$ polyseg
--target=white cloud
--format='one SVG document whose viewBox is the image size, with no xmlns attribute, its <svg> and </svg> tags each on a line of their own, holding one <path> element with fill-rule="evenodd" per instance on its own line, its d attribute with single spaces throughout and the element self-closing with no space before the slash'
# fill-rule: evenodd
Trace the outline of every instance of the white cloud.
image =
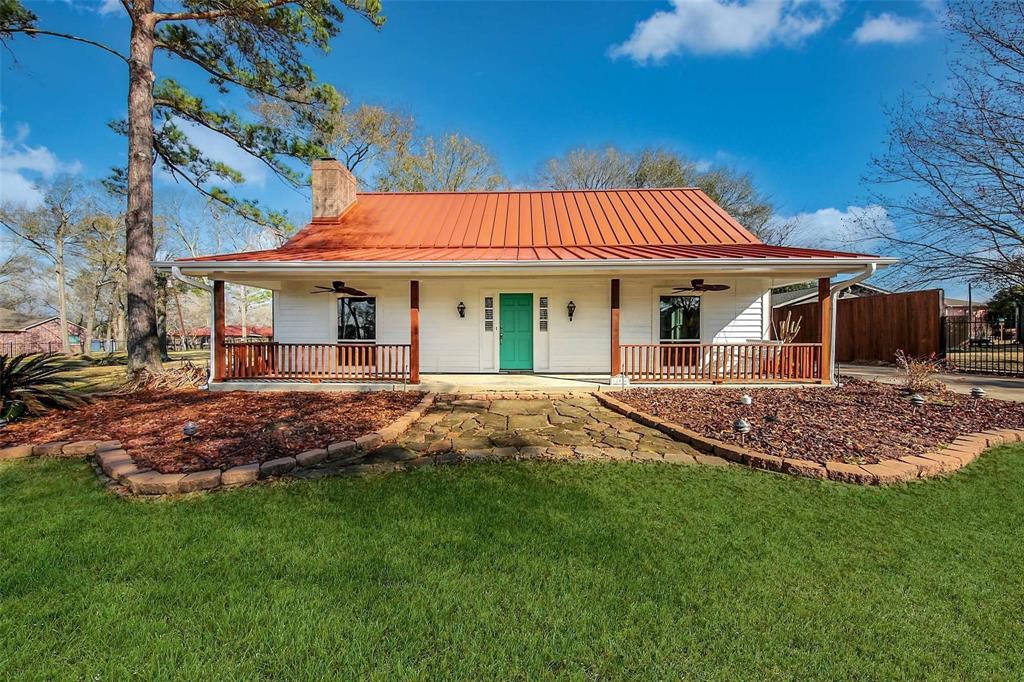
<svg viewBox="0 0 1024 682">
<path fill-rule="evenodd" d="M 637 23 L 628 41 L 610 48 L 611 57 L 628 57 L 638 62 L 659 61 L 668 56 L 686 51 L 699 54 L 749 53 L 773 44 L 793 45 L 831 25 L 841 13 L 841 0 L 677 0 L 672 0 L 672 10 L 661 11 Z"/>
<path fill-rule="evenodd" d="M 924 28 L 924 22 L 908 17 L 897 16 L 889 13 L 883 13 L 876 16 L 868 16 L 861 25 L 857 28 L 852 37 L 855 42 L 862 45 L 866 44 L 881 43 L 897 44 L 911 41 L 919 38 Z"/>
<path fill-rule="evenodd" d="M 79 161 L 63 162 L 45 146 L 30 146 L 26 141 L 30 133 L 29 125 L 21 124 L 16 126 L 14 137 L 6 138 L 0 126 L 0 203 L 17 205 L 33 208 L 41 204 L 43 196 L 38 184 L 44 180 L 48 180 L 59 174 L 76 174 L 82 172 L 82 165 Z"/>
<path fill-rule="evenodd" d="M 114 13 L 118 13 L 123 10 L 123 6 L 120 0 L 102 0 L 97 10 L 99 14 L 104 15 Z"/>
<path fill-rule="evenodd" d="M 876 205 L 848 206 L 845 211 L 834 207 L 775 218 L 780 222 L 791 222 L 797 225 L 787 241 L 794 246 L 839 250 L 870 251 L 877 248 L 878 244 L 874 239 L 878 232 L 888 231 L 892 225 L 891 220 L 883 207 Z"/>
</svg>

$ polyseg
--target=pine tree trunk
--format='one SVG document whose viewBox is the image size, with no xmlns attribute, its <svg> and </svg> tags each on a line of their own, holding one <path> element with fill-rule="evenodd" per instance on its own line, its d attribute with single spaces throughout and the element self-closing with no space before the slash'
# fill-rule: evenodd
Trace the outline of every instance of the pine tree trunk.
<svg viewBox="0 0 1024 682">
<path fill-rule="evenodd" d="M 153 86 L 155 78 L 152 68 L 155 45 L 155 26 L 152 0 L 135 0 L 130 45 L 128 115 L 128 209 L 126 217 L 127 309 L 127 324 L 128 368 L 130 373 L 162 370 L 158 338 L 153 261 L 155 254 L 153 227 Z"/>
</svg>

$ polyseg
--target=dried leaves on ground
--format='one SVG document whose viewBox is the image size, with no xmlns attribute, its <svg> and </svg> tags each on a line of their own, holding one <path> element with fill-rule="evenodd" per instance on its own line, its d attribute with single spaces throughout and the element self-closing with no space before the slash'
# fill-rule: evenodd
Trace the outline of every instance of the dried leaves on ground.
<svg viewBox="0 0 1024 682">
<path fill-rule="evenodd" d="M 165 473 L 229 467 L 284 456 L 361 436 L 389 424 L 414 407 L 422 395 L 414 392 L 335 393 L 331 392 L 235 392 L 215 393 L 184 389 L 160 391 L 142 391 L 130 394 L 104 397 L 82 408 L 58 412 L 10 425 L 0 431 L 0 447 L 14 444 L 87 439 L 119 439 L 135 459 Z M 196 423 L 199 433 L 190 441 L 183 436 L 182 428 L 189 420 Z"/>
<path fill-rule="evenodd" d="M 778 456 L 824 462 L 833 460 L 868 463 L 920 453 L 951 442 L 959 435 L 995 428 L 1024 428 L 1024 403 L 985 399 L 978 401 L 966 395 L 949 392 L 930 395 L 925 406 L 915 410 L 905 392 L 896 387 L 858 380 L 848 380 L 839 388 L 721 389 L 631 389 L 618 393 L 616 397 L 639 409 L 719 440 L 738 443 L 740 438 L 732 429 L 737 417 L 745 417 L 753 427 L 745 439 L 746 446 L 754 450 Z M 740 399 L 745 392 L 754 398 L 751 407 L 741 406 Z"/>
</svg>

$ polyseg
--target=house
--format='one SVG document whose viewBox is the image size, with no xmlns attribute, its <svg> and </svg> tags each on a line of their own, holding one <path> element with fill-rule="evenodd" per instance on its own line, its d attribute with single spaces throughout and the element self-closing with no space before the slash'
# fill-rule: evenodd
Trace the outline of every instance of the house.
<svg viewBox="0 0 1024 682">
<path fill-rule="evenodd" d="M 693 188 L 591 191 L 507 191 L 440 193 L 360 193 L 352 175 L 336 160 L 318 160 L 312 167 L 313 219 L 281 248 L 192 258 L 154 264 L 195 285 L 198 275 L 212 280 L 214 333 L 212 390 L 275 382 L 418 383 L 422 374 L 526 372 L 587 375 L 613 382 L 829 382 L 832 376 L 831 315 L 822 315 L 822 344 L 786 344 L 770 341 L 771 288 L 815 280 L 819 297 L 829 305 L 840 289 L 895 261 L 875 256 L 763 244 L 701 191 Z M 274 342 L 225 344 L 224 282 L 267 288 L 273 292 Z M 832 285 L 831 277 L 855 275 L 844 284 Z"/>
<path fill-rule="evenodd" d="M 224 340 L 228 343 L 248 341 L 273 341 L 273 330 L 271 326 L 251 325 L 244 328 L 240 325 L 230 325 L 224 324 Z M 186 337 L 195 347 L 202 348 L 208 347 L 211 336 L 210 327 L 196 327 L 186 331 Z"/>
<path fill-rule="evenodd" d="M 55 316 L 43 317 L 25 315 L 9 309 L 0 308 L 0 354 L 13 355 L 24 353 L 61 352 L 62 348 L 59 317 Z M 72 352 L 81 352 L 81 338 L 85 330 L 78 325 L 68 322 L 69 341 Z"/>
<path fill-rule="evenodd" d="M 944 297 L 943 304 L 943 315 L 947 317 L 966 318 L 972 315 L 972 319 L 977 322 L 985 322 L 987 319 L 988 307 L 986 301 L 971 301 L 948 297 Z"/>
<path fill-rule="evenodd" d="M 776 309 L 800 305 L 817 301 L 817 290 L 814 286 L 797 289 L 777 292 L 773 291 L 771 295 L 772 308 Z M 863 283 L 858 283 L 842 290 L 839 295 L 840 299 L 857 298 L 892 293 L 888 290 Z"/>
</svg>

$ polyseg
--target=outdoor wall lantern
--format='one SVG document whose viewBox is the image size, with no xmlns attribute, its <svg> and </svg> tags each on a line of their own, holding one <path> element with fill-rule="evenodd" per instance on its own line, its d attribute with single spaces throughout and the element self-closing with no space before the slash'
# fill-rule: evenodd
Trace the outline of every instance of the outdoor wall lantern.
<svg viewBox="0 0 1024 682">
<path fill-rule="evenodd" d="M 457 306 L 457 310 L 460 318 L 465 318 L 466 307 L 463 301 L 460 301 Z"/>
<path fill-rule="evenodd" d="M 570 300 L 567 306 L 568 318 L 570 322 L 572 322 L 577 308 L 576 304 L 571 300 Z"/>
</svg>

